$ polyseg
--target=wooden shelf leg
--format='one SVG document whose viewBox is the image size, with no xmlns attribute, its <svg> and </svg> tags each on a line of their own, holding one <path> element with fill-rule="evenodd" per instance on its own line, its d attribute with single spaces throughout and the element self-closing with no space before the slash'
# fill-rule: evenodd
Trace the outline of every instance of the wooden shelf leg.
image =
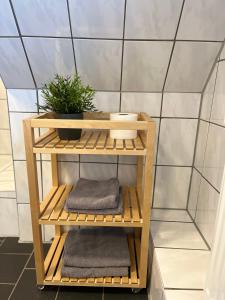
<svg viewBox="0 0 225 300">
<path fill-rule="evenodd" d="M 58 187 L 59 185 L 58 167 L 57 156 L 57 154 L 51 154 L 51 163 L 52 179 L 52 186 L 54 187 Z M 61 234 L 61 226 L 59 225 L 55 225 L 55 234 L 56 236 L 60 236 Z"/>
<path fill-rule="evenodd" d="M 36 156 L 33 152 L 34 138 L 34 130 L 31 126 L 30 119 L 28 119 L 23 121 L 24 133 L 25 146 L 27 165 L 27 170 L 29 190 L 30 201 L 31 213 L 32 225 L 33 235 L 34 253 L 36 270 L 37 284 L 42 286 L 44 279 L 44 263 L 43 252 L 42 235 L 41 226 L 38 221 L 40 213 L 39 195 L 38 184 L 38 180 L 36 160 Z"/>
<path fill-rule="evenodd" d="M 143 178 L 144 181 L 143 186 L 142 210 L 143 226 L 141 234 L 140 265 L 140 270 L 139 274 L 140 278 L 140 286 L 146 286 L 147 270 L 148 266 L 149 242 L 150 216 L 151 216 L 152 194 L 153 169 L 153 163 L 155 131 L 155 122 L 149 122 L 148 127 L 146 139 L 146 146 L 147 152 L 145 162 Z"/>
</svg>

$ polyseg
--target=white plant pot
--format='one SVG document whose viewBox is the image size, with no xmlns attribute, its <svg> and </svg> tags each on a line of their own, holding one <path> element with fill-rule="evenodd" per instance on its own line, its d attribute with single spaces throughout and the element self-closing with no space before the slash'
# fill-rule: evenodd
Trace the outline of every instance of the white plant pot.
<svg viewBox="0 0 225 300">
<path fill-rule="evenodd" d="M 110 137 L 113 139 L 135 139 L 137 136 L 137 130 L 110 130 Z M 110 120 L 119 121 L 137 121 L 138 114 L 132 113 L 111 113 L 110 116 Z"/>
</svg>

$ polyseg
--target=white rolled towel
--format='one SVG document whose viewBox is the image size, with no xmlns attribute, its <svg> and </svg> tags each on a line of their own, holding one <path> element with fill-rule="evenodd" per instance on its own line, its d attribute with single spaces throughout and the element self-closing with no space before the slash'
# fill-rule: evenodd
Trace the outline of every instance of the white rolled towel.
<svg viewBox="0 0 225 300">
<path fill-rule="evenodd" d="M 110 137 L 113 139 L 135 139 L 137 136 L 137 130 L 110 130 Z M 110 116 L 110 120 L 119 121 L 137 121 L 138 115 L 139 114 L 133 113 L 111 113 Z"/>
</svg>

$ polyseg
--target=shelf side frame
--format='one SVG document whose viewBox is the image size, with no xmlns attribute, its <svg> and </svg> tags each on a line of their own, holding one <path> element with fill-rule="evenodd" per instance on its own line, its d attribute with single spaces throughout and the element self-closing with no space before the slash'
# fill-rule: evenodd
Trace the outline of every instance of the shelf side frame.
<svg viewBox="0 0 225 300">
<path fill-rule="evenodd" d="M 29 189 L 30 205 L 32 225 L 33 236 L 34 252 L 36 272 L 37 285 L 42 285 L 44 281 L 45 272 L 44 267 L 44 258 L 43 251 L 42 234 L 41 225 L 39 225 L 40 208 L 39 199 L 38 180 L 37 169 L 36 156 L 33 152 L 34 138 L 34 128 L 31 127 L 31 119 L 23 120 L 24 137 L 26 157 L 27 169 L 28 183 Z"/>
</svg>

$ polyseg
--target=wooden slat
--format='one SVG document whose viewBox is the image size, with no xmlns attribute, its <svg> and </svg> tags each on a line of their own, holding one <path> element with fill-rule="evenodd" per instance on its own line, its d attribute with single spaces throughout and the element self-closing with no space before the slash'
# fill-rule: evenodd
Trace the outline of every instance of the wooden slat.
<svg viewBox="0 0 225 300">
<path fill-rule="evenodd" d="M 116 149 L 124 149 L 124 147 L 123 140 L 121 139 L 116 139 Z"/>
<path fill-rule="evenodd" d="M 115 215 L 114 218 L 115 222 L 121 222 L 122 220 L 122 215 Z"/>
<path fill-rule="evenodd" d="M 112 283 L 112 277 L 105 277 L 104 279 L 105 283 Z"/>
<path fill-rule="evenodd" d="M 99 138 L 97 143 L 96 145 L 96 149 L 103 149 L 105 146 L 106 139 L 107 137 L 107 133 L 106 131 L 102 131 Z"/>
<path fill-rule="evenodd" d="M 56 144 L 56 146 L 54 147 L 59 148 L 63 148 L 67 145 L 69 141 L 67 140 L 60 140 L 60 142 Z"/>
<path fill-rule="evenodd" d="M 92 131 L 86 131 L 81 137 L 79 141 L 75 146 L 77 149 L 83 149 L 88 141 L 92 134 Z"/>
<path fill-rule="evenodd" d="M 77 282 L 78 280 L 78 278 L 70 278 L 70 281 L 73 282 Z"/>
<path fill-rule="evenodd" d="M 58 136 L 56 137 L 51 141 L 47 144 L 46 145 L 45 147 L 48 148 L 54 148 L 54 147 L 60 140 Z"/>
<path fill-rule="evenodd" d="M 61 280 L 63 282 L 69 282 L 70 278 L 69 280 L 69 277 L 62 277 Z"/>
<path fill-rule="evenodd" d="M 130 191 L 130 197 L 132 209 L 132 218 L 134 222 L 140 222 L 140 218 L 138 205 L 137 201 L 136 192 L 133 186 L 132 188 L 131 186 Z"/>
<path fill-rule="evenodd" d="M 52 211 L 59 200 L 64 191 L 66 187 L 66 185 L 61 185 L 58 189 L 51 201 L 50 203 L 44 212 L 41 217 L 41 219 L 45 220 L 49 219 L 50 214 L 51 216 Z"/>
<path fill-rule="evenodd" d="M 48 252 L 44 262 L 44 267 L 45 273 L 46 273 L 48 269 L 52 258 L 58 245 L 60 238 L 60 236 L 56 236 L 53 241 Z"/>
<path fill-rule="evenodd" d="M 96 278 L 95 281 L 97 284 L 101 283 L 105 282 L 104 281 L 103 277 L 98 277 L 100 278 Z"/>
<path fill-rule="evenodd" d="M 69 194 L 73 187 L 73 185 L 67 185 L 60 199 L 53 210 L 52 214 L 51 212 L 50 220 L 56 220 L 58 219 L 60 214 L 63 209 L 65 201 L 67 198 Z"/>
<path fill-rule="evenodd" d="M 77 213 L 69 213 L 69 217 L 68 220 L 71 221 L 76 221 L 77 217 Z"/>
<path fill-rule="evenodd" d="M 119 277 L 113 277 L 113 283 L 118 284 L 120 284 L 121 280 L 121 278 Z"/>
<path fill-rule="evenodd" d="M 78 219 L 78 221 L 85 221 L 86 217 L 86 214 L 79 214 Z"/>
<path fill-rule="evenodd" d="M 128 276 L 123 276 L 122 279 L 122 284 L 128 284 L 129 283 L 129 279 Z"/>
<path fill-rule="evenodd" d="M 49 269 L 45 278 L 46 281 L 51 281 L 53 278 L 55 271 L 56 268 L 62 252 L 64 244 L 67 234 L 63 234 L 58 244 L 58 246 L 55 252 L 54 256 L 50 265 Z"/>
<path fill-rule="evenodd" d="M 48 194 L 40 204 L 40 214 L 42 214 L 45 209 L 55 194 L 58 188 L 56 187 L 52 187 L 49 193 Z"/>
<path fill-rule="evenodd" d="M 100 132 L 93 132 L 92 136 L 91 137 L 88 141 L 86 145 L 86 148 L 89 149 L 93 149 L 95 146 L 97 142 Z"/>
<path fill-rule="evenodd" d="M 49 131 L 42 135 L 41 135 L 39 139 L 35 140 L 35 147 L 39 148 L 43 147 L 48 143 L 53 140 L 56 136 L 56 132 L 54 131 L 50 131 L 49 129 Z"/>
<path fill-rule="evenodd" d="M 73 149 L 75 146 L 79 141 L 80 140 L 70 140 L 65 146 L 65 148 L 69 149 Z"/>
<path fill-rule="evenodd" d="M 63 264 L 62 258 L 61 258 L 57 268 L 57 270 L 54 277 L 53 276 L 53 281 L 57 282 L 61 280 L 61 272 Z"/>
<path fill-rule="evenodd" d="M 108 136 L 106 143 L 106 144 L 105 148 L 108 149 L 114 149 L 115 140 L 110 138 L 110 136 Z"/>
<path fill-rule="evenodd" d="M 87 215 L 87 219 L 86 217 L 87 221 L 94 221 L 95 217 L 95 215 Z"/>
<path fill-rule="evenodd" d="M 134 241 L 132 237 L 130 236 L 132 235 L 128 235 L 128 242 L 130 253 L 130 260 L 131 264 L 130 269 L 130 273 L 131 283 L 136 284 L 138 282 L 137 277 L 136 263 L 135 258 Z"/>
<path fill-rule="evenodd" d="M 125 146 L 127 150 L 133 150 L 134 148 L 132 140 L 130 140 L 126 139 L 125 142 Z"/>
<path fill-rule="evenodd" d="M 104 221 L 104 215 L 96 215 L 96 220 L 97 222 L 101 222 Z"/>
<path fill-rule="evenodd" d="M 67 220 L 69 213 L 67 211 L 63 210 L 59 218 L 59 220 Z"/>
<path fill-rule="evenodd" d="M 78 278 L 78 282 L 81 283 L 85 283 L 87 280 L 87 278 Z"/>
<path fill-rule="evenodd" d="M 131 218 L 130 210 L 129 197 L 129 192 L 128 187 L 123 187 L 122 191 L 124 207 L 124 217 L 123 217 L 125 222 L 130 222 Z"/>
<path fill-rule="evenodd" d="M 144 148 L 144 147 L 141 140 L 139 134 L 136 139 L 133 140 L 135 147 L 137 150 L 143 150 Z"/>
<path fill-rule="evenodd" d="M 87 278 L 87 282 L 90 283 L 94 283 L 95 279 L 93 278 Z"/>
<path fill-rule="evenodd" d="M 107 222 L 112 222 L 113 220 L 113 216 L 111 215 L 106 215 L 105 219 L 106 219 Z"/>
</svg>

